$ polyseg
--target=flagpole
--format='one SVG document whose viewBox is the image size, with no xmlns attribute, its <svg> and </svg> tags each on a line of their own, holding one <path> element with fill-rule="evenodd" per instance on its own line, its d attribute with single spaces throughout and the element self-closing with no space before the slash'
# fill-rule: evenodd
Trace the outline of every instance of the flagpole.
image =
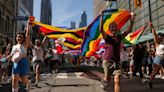
<svg viewBox="0 0 164 92">
<path fill-rule="evenodd" d="M 15 35 L 16 37 L 17 25 L 17 19 L 16 21 L 15 19 L 14 24 L 13 37 L 13 44 L 15 44 L 15 37 L 16 39 Z M 18 0 L 16 0 L 15 3 L 15 11 L 14 9 L 15 13 L 15 16 L 19 15 L 18 14 Z"/>
</svg>

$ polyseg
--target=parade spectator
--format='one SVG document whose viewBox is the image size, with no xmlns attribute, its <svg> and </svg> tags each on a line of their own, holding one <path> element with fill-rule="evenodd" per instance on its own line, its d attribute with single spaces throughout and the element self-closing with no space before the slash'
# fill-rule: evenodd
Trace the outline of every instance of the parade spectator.
<svg viewBox="0 0 164 92">
<path fill-rule="evenodd" d="M 143 46 L 141 44 L 137 44 L 134 50 L 133 54 L 134 54 L 133 58 L 134 62 L 134 67 L 133 76 L 137 76 L 136 73 L 139 72 L 139 75 L 141 79 L 143 79 L 142 66 L 144 55 L 145 51 L 144 53 Z"/>
<path fill-rule="evenodd" d="M 122 69 L 122 73 L 125 73 L 127 76 L 129 69 L 129 64 L 128 57 L 128 53 L 126 52 L 126 48 L 124 47 L 121 48 L 120 57 L 120 61 Z"/>
<path fill-rule="evenodd" d="M 2 61 L 0 60 L 0 75 L 1 77 L 2 75 L 2 70 L 1 65 L 2 67 Z M 2 59 L 3 55 L 2 53 L 2 49 L 0 49 L 0 57 L 1 60 Z M 2 80 L 1 79 L 3 78 L 0 77 L 0 84 Z"/>
<path fill-rule="evenodd" d="M 151 49 L 151 43 L 150 45 L 148 41 L 147 44 L 147 64 L 148 62 L 147 67 L 147 74 L 150 75 L 152 73 L 153 69 L 153 61 L 154 59 L 155 51 Z"/>
<path fill-rule="evenodd" d="M 132 14 L 131 18 L 132 16 L 131 20 L 132 18 L 131 23 L 131 25 L 128 30 L 124 32 L 124 33 L 120 35 L 116 32 L 118 32 L 118 27 L 117 27 L 118 25 L 114 22 L 112 22 L 109 26 L 110 30 L 112 34 L 111 36 L 107 35 L 104 31 L 102 26 L 103 24 L 102 17 L 103 19 L 103 14 L 102 12 L 100 29 L 101 30 L 103 37 L 105 41 L 106 47 L 105 45 L 105 50 L 103 58 L 103 64 L 102 64 L 104 71 L 105 76 L 104 77 L 102 80 L 101 87 L 105 89 L 108 85 L 108 81 L 110 81 L 112 74 L 113 72 L 114 77 L 114 81 L 115 85 L 114 88 L 114 92 L 120 92 L 120 77 L 121 73 L 120 66 L 120 53 L 121 39 L 125 37 L 126 35 L 127 37 L 127 34 L 131 32 L 133 25 L 134 17 Z"/>
<path fill-rule="evenodd" d="M 1 71 L 2 69 L 1 73 L 2 71 L 2 77 L 1 75 L 2 79 L 2 83 L 6 83 L 7 82 L 7 78 L 9 70 L 8 68 L 9 64 L 8 60 L 3 60 L 3 58 L 7 57 L 10 53 L 11 52 L 7 50 L 1 57 L 1 63 L 2 61 L 1 66 Z"/>
<path fill-rule="evenodd" d="M 133 53 L 134 49 L 133 47 L 130 47 L 128 52 L 128 56 L 129 66 L 129 73 L 128 74 L 130 75 L 130 79 L 134 78 L 133 77 L 134 64 L 133 55 L 134 57 Z"/>
<path fill-rule="evenodd" d="M 49 75 L 50 75 L 55 72 L 56 72 L 57 64 L 59 63 L 58 59 L 59 57 L 57 53 L 57 50 L 56 49 L 52 49 L 50 50 L 49 63 L 49 67 L 48 65 L 49 69 Z"/>
<path fill-rule="evenodd" d="M 162 66 L 163 68 L 164 66 L 164 45 L 163 41 L 164 43 L 163 35 L 162 34 L 158 35 L 157 34 L 151 22 L 150 21 L 150 26 L 154 37 L 154 41 L 156 49 L 155 56 L 153 63 L 154 71 L 151 73 L 149 81 L 149 87 L 152 88 L 153 88 L 152 83 L 152 82 L 154 78 L 159 72 Z"/>
</svg>

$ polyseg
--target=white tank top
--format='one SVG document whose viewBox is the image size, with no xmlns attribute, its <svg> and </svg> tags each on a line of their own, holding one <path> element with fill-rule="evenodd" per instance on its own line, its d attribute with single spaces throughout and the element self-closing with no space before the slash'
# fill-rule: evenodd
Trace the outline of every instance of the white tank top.
<svg viewBox="0 0 164 92">
<path fill-rule="evenodd" d="M 22 45 L 19 45 L 17 44 L 13 46 L 12 49 L 11 54 L 13 54 L 19 51 L 21 54 L 27 54 L 27 52 L 26 48 Z"/>
<path fill-rule="evenodd" d="M 156 55 L 157 55 L 164 58 L 164 45 L 162 44 L 161 44 L 157 46 L 156 49 Z"/>
<path fill-rule="evenodd" d="M 41 46 L 40 47 L 34 46 L 33 50 L 32 48 L 33 57 L 32 61 L 35 62 L 33 61 L 39 60 L 43 61 L 43 57 L 44 53 L 43 55 L 43 50 Z"/>
</svg>

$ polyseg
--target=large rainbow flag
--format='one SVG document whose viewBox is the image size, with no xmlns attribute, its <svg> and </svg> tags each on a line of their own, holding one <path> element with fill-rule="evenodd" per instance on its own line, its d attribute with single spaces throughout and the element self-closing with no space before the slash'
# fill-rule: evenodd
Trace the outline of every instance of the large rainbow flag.
<svg viewBox="0 0 164 92">
<path fill-rule="evenodd" d="M 42 34 L 46 35 L 48 37 L 54 39 L 63 38 L 66 40 L 62 42 L 61 43 L 61 44 L 73 50 L 75 50 L 80 49 L 83 38 L 84 31 L 86 30 L 86 27 L 81 28 L 77 29 L 69 30 L 62 28 L 57 27 L 48 25 L 46 24 L 40 23 L 42 22 L 33 21 L 32 24 L 32 26 L 36 29 L 40 30 Z"/>
<path fill-rule="evenodd" d="M 81 28 L 77 29 L 69 30 L 53 26 L 52 26 L 35 21 L 32 22 L 33 27 L 38 29 L 39 30 L 45 35 L 50 38 L 55 39 L 61 38 L 65 38 L 65 41 L 61 44 L 71 49 L 72 50 L 77 50 L 81 48 L 81 54 L 84 56 L 89 57 L 93 55 L 95 55 L 96 51 L 97 51 L 101 48 L 99 48 L 100 42 L 102 39 L 102 35 L 99 29 L 100 23 L 100 14 L 99 16 L 95 18 L 93 22 L 86 27 Z M 129 20 L 130 16 L 131 16 L 129 11 L 121 9 L 110 9 L 112 10 L 107 10 L 103 11 L 104 14 L 102 20 L 103 18 L 103 29 L 109 36 L 111 33 L 109 27 L 109 26 L 111 23 L 112 22 L 116 22 L 117 26 L 118 24 L 118 29 L 121 29 L 124 24 Z M 123 41 L 125 44 L 134 43 L 139 38 L 143 31 L 140 30 L 139 32 L 138 30 L 128 35 Z"/>
<path fill-rule="evenodd" d="M 81 47 L 82 55 L 88 57 L 92 56 L 99 48 L 98 47 L 100 46 L 98 46 L 102 38 L 102 35 L 99 29 L 100 21 L 100 14 L 87 28 L 85 32 L 83 43 Z M 109 10 L 106 10 L 102 12 L 105 13 L 102 18 L 104 22 L 103 27 L 103 29 L 109 36 L 111 33 L 109 29 L 109 25 L 113 22 L 116 22 L 117 26 L 118 24 L 118 29 L 122 29 L 120 28 L 129 20 L 130 16 L 131 16 L 129 11 L 121 9 L 113 9 Z"/>
</svg>

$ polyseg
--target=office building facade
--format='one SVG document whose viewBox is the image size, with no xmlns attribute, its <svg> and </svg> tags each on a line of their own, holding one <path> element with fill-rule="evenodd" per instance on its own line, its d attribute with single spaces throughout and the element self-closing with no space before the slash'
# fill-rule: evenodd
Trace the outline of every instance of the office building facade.
<svg viewBox="0 0 164 92">
<path fill-rule="evenodd" d="M 164 29 L 164 12 L 163 14 L 164 7 L 163 0 L 142 0 L 142 6 L 137 8 L 134 5 L 134 0 L 116 0 L 116 4 L 113 5 L 117 5 L 113 7 L 116 7 L 120 9 L 125 9 L 135 13 L 136 15 L 137 13 L 134 24 L 133 31 L 139 28 L 144 25 L 150 21 L 152 21 L 153 24 L 156 30 L 160 30 Z M 93 8 L 93 13 L 95 18 L 98 14 L 100 14 L 101 11 L 108 8 L 112 2 L 113 1 L 108 2 L 110 1 L 100 0 L 93 0 L 94 5 Z M 149 34 L 151 32 L 149 26 L 148 28 L 147 26 L 146 31 L 144 31 L 144 35 Z M 127 29 L 130 23 L 129 22 L 120 30 L 124 30 L 123 31 Z"/>
<path fill-rule="evenodd" d="M 13 15 L 14 17 L 15 2 L 15 0 L 0 0 L 0 48 L 6 46 L 6 44 L 7 44 L 5 40 L 7 37 L 11 40 L 13 39 L 13 36 L 12 33 L 13 35 L 14 25 L 13 26 L 14 22 L 12 20 Z"/>
<path fill-rule="evenodd" d="M 33 5 L 34 1 L 32 0 L 21 0 L 23 5 L 24 5 L 24 6 L 28 11 L 30 14 L 31 15 L 33 15 L 33 8 L 34 6 Z"/>
</svg>

